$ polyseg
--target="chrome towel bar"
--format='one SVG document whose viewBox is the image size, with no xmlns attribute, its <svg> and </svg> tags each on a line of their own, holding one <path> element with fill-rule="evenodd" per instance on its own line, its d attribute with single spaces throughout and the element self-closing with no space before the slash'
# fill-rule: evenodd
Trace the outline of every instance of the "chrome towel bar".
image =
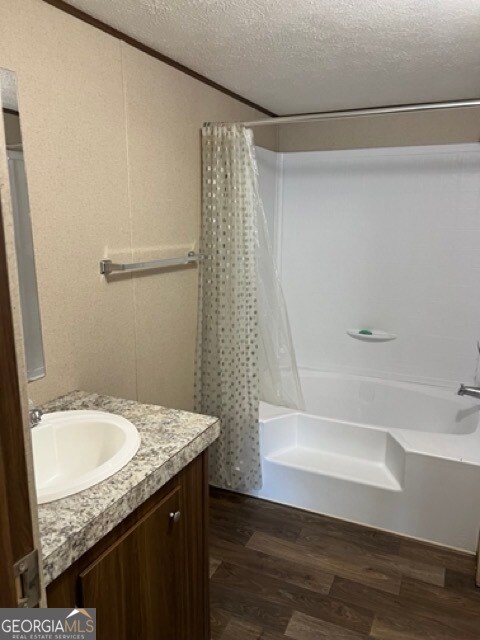
<svg viewBox="0 0 480 640">
<path fill-rule="evenodd" d="M 146 262 L 130 263 L 115 263 L 108 259 L 100 260 L 100 273 L 106 276 L 116 272 L 139 272 L 185 265 L 198 262 L 203 259 L 203 255 L 191 251 L 183 257 L 160 259 Z"/>
</svg>

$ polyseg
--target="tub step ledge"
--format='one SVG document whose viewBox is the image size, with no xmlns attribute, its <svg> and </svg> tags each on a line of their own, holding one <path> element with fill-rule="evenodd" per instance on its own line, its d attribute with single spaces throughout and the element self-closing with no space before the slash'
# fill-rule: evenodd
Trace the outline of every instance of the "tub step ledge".
<svg viewBox="0 0 480 640">
<path fill-rule="evenodd" d="M 379 460 L 370 460 L 354 456 L 344 455 L 339 453 L 300 446 L 295 446 L 272 453 L 266 457 L 266 461 L 276 465 L 284 466 L 315 474 L 323 475 L 361 484 L 372 486 L 391 491 L 402 491 L 402 477 L 397 477 L 387 463 Z"/>
</svg>

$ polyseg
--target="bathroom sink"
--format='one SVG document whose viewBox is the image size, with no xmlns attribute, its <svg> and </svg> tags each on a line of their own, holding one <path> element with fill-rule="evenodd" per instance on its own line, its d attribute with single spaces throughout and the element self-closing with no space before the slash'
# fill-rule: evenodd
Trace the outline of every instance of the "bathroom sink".
<svg viewBox="0 0 480 640">
<path fill-rule="evenodd" d="M 76 411 L 61 411 L 44 415 L 39 425 L 32 429 L 33 456 L 38 504 L 44 504 L 80 492 L 104 480 L 118 471 L 130 461 L 137 451 L 140 443 L 140 437 L 136 428 L 131 422 L 119 416 L 104 412 L 80 410 Z"/>
</svg>

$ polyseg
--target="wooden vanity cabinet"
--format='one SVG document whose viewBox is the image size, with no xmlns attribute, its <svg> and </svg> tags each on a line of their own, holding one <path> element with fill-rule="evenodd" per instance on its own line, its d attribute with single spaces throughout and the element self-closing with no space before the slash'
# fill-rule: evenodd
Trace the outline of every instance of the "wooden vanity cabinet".
<svg viewBox="0 0 480 640">
<path fill-rule="evenodd" d="M 203 453 L 101 540 L 47 587 L 48 607 L 95 607 L 97 615 L 97 639 L 102 640 L 209 640 L 208 559 L 207 537 L 208 513 L 207 454 Z"/>
</svg>

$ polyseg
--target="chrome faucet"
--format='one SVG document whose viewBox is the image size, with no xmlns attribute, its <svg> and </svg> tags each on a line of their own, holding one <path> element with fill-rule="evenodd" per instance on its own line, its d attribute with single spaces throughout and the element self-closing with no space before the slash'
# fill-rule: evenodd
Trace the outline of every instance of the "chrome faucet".
<svg viewBox="0 0 480 640">
<path fill-rule="evenodd" d="M 466 386 L 463 384 L 461 384 L 460 387 L 457 392 L 457 395 L 464 396 L 470 396 L 472 397 L 480 400 L 480 387 Z"/>
<path fill-rule="evenodd" d="M 30 427 L 32 428 L 38 426 L 43 416 L 43 411 L 35 406 L 33 402 L 29 399 L 29 411 Z"/>
</svg>

